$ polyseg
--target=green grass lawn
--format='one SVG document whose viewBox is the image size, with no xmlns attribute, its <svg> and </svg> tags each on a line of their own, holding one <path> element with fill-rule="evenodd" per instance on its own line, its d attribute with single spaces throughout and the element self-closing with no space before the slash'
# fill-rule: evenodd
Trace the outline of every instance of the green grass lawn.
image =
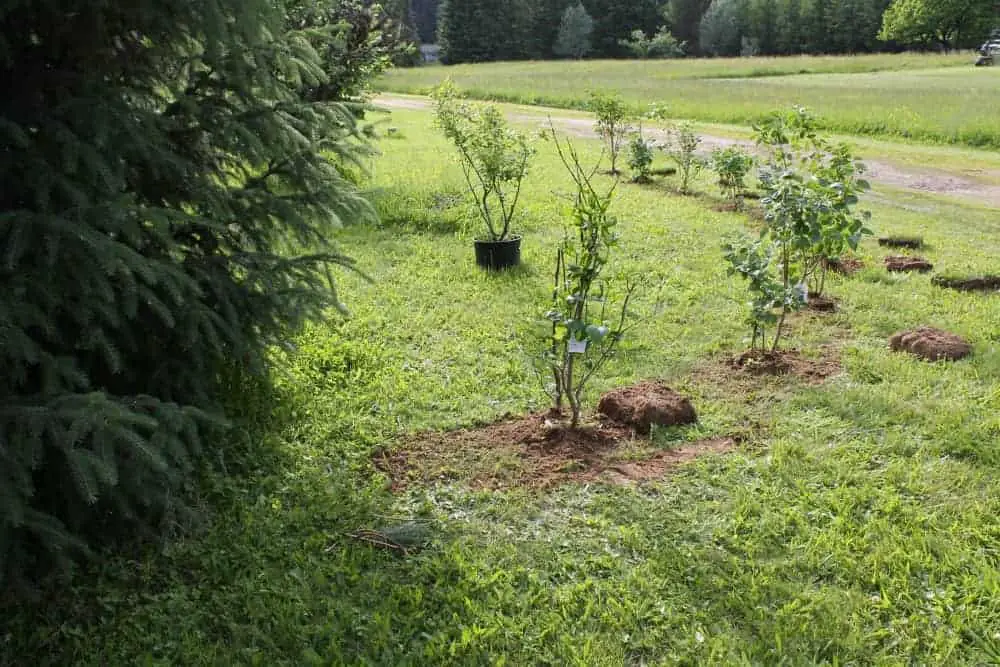
<svg viewBox="0 0 1000 667">
<path fill-rule="evenodd" d="M 623 222 L 620 267 L 657 277 L 665 289 L 638 299 L 645 319 L 594 383 L 591 405 L 600 391 L 646 378 L 662 378 L 692 398 L 702 418 L 696 426 L 657 432 L 657 449 L 712 436 L 742 434 L 737 451 L 696 461 L 658 481 L 641 485 L 570 484 L 544 491 L 519 488 L 487 492 L 469 483 L 481 463 L 455 450 L 447 476 L 392 495 L 370 456 L 424 429 L 453 429 L 546 407 L 533 367 L 554 249 L 561 234 L 567 179 L 550 146 L 543 143 L 525 192 L 524 269 L 498 277 L 475 269 L 458 168 L 425 112 L 398 112 L 392 120 L 401 138 L 383 141 L 373 170 L 382 223 L 346 230 L 338 239 L 373 280 L 344 274 L 340 287 L 353 315 L 314 324 L 281 353 L 277 390 L 242 408 L 240 427 L 222 453 L 256 451 L 257 470 L 207 487 L 204 520 L 193 534 L 104 561 L 36 605 L 1 609 L 0 664 L 327 665 L 506 665 L 774 664 L 982 665 L 1000 660 L 1000 297 L 940 290 L 924 275 L 896 276 L 879 269 L 883 251 L 868 239 L 860 252 L 868 267 L 829 288 L 842 307 L 836 315 L 796 315 L 789 343 L 807 356 L 834 350 L 844 372 L 818 385 L 790 378 L 749 380 L 720 372 L 723 357 L 744 349 L 744 286 L 726 275 L 719 248 L 724 238 L 750 230 L 747 217 L 713 210 L 714 185 L 703 176 L 699 198 L 680 198 L 663 187 L 621 185 L 614 209 Z M 871 203 L 875 233 L 922 234 L 929 245 L 924 254 L 943 271 L 1000 271 L 1000 224 L 995 211 L 888 192 Z M 971 339 L 975 355 L 958 363 L 925 363 L 887 350 L 886 338 L 896 330 L 922 324 L 944 327 Z M 424 550 L 404 557 L 368 547 L 346 533 L 398 522 L 407 516 L 426 519 L 433 539 Z M 597 144 L 577 141 L 591 159 L 599 154 Z"/>
<path fill-rule="evenodd" d="M 379 88 L 393 92 L 424 94 L 448 76 L 471 97 L 581 109 L 587 104 L 587 90 L 616 90 L 639 111 L 654 103 L 664 104 L 671 116 L 707 122 L 749 125 L 773 109 L 798 104 L 811 108 L 820 118 L 821 127 L 832 132 L 1000 148 L 1000 72 L 995 68 L 973 68 L 968 53 L 957 56 L 880 56 L 653 61 L 596 61 L 503 63 L 391 70 L 378 81 Z"/>
</svg>

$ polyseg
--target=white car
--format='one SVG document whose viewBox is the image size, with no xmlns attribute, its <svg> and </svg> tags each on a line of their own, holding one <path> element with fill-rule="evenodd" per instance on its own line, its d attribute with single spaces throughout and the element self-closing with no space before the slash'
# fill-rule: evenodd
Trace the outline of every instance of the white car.
<svg viewBox="0 0 1000 667">
<path fill-rule="evenodd" d="M 996 57 L 1000 55 L 1000 39 L 994 39 L 983 44 L 978 50 L 979 55 L 975 65 L 978 66 L 989 66 L 993 65 Z"/>
</svg>

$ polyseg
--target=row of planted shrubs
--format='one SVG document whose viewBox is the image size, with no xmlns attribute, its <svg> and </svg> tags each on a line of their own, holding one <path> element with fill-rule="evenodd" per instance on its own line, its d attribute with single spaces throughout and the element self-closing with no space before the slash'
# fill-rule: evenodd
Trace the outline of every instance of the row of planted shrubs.
<svg viewBox="0 0 1000 667">
<path fill-rule="evenodd" d="M 814 118 L 803 108 L 771 114 L 754 128 L 756 142 L 764 155 L 761 161 L 738 147 L 717 149 L 707 161 L 696 151 L 701 141 L 690 124 L 681 123 L 671 128 L 666 150 L 678 167 L 681 194 L 690 194 L 692 178 L 705 166 L 713 167 L 724 195 L 739 206 L 745 193 L 747 178 L 757 162 L 764 222 L 759 236 L 732 240 L 723 247 L 731 273 L 745 278 L 751 295 L 748 311 L 751 354 L 776 352 L 787 316 L 823 294 L 828 267 L 859 244 L 867 230 L 868 213 L 856 210 L 860 195 L 870 187 L 862 177 L 865 168 L 846 144 L 833 144 L 816 132 Z M 544 316 L 552 325 L 540 358 L 556 410 L 568 403 L 571 428 L 579 424 L 585 383 L 613 356 L 617 345 L 634 321 L 629 305 L 643 281 L 631 275 L 608 281 L 603 273 L 619 240 L 617 222 L 610 210 L 617 178 L 607 190 L 599 191 L 593 180 L 598 167 L 584 168 L 576 151 L 551 128 L 541 135 L 552 140 L 576 187 L 570 218 L 571 228 L 554 252 L 552 303 Z M 503 242 L 511 232 L 524 178 L 535 149 L 528 135 L 511 128 L 495 105 L 465 102 L 449 81 L 435 92 L 436 124 L 455 145 L 470 195 L 490 242 Z M 596 132 L 604 142 L 612 176 L 619 176 L 618 160 L 626 145 L 633 182 L 649 182 L 654 144 L 643 135 L 642 122 L 630 116 L 620 97 L 595 94 L 592 99 Z M 661 121 L 665 114 L 655 107 L 649 117 Z"/>
</svg>

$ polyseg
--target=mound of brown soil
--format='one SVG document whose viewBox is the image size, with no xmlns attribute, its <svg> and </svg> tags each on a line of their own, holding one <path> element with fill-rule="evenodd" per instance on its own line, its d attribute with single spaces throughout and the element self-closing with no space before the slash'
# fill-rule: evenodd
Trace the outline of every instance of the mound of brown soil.
<svg viewBox="0 0 1000 667">
<path fill-rule="evenodd" d="M 1000 290 L 1000 276 L 994 275 L 986 275 L 984 276 L 966 277 L 938 276 L 932 277 L 932 283 L 939 286 L 964 291 L 996 291 Z"/>
<path fill-rule="evenodd" d="M 690 401 L 663 384 L 658 382 L 643 382 L 635 385 L 614 390 L 603 395 L 599 401 L 598 412 L 616 422 L 630 426 L 639 433 L 648 434 L 653 424 L 660 426 L 670 426 L 694 423 L 697 419 L 696 413 Z"/>
<path fill-rule="evenodd" d="M 810 292 L 806 304 L 809 309 L 820 312 L 835 312 L 837 308 L 836 302 L 831 298 L 817 295 L 817 294 Z"/>
<path fill-rule="evenodd" d="M 933 265 L 924 258 L 913 256 L 887 256 L 884 261 L 887 270 L 893 272 L 908 272 L 917 271 L 923 273 L 927 272 L 933 269 Z"/>
<path fill-rule="evenodd" d="M 923 247 L 923 239 L 920 237 L 894 236 L 892 237 L 882 237 L 878 239 L 879 245 L 885 247 L 917 249 Z"/>
<path fill-rule="evenodd" d="M 959 336 L 945 331 L 929 327 L 920 327 L 914 330 L 899 332 L 890 337 L 889 342 L 890 348 L 895 351 L 906 351 L 924 359 L 933 361 L 942 360 L 956 360 L 968 356 L 971 352 L 971 347 L 969 343 Z"/>
<path fill-rule="evenodd" d="M 865 265 L 861 260 L 854 258 L 841 258 L 834 260 L 823 260 L 827 269 L 836 273 L 847 276 L 854 274 Z"/>
<path fill-rule="evenodd" d="M 822 381 L 839 373 L 841 369 L 838 359 L 834 356 L 825 356 L 818 359 L 805 358 L 797 350 L 781 350 L 774 352 L 748 351 L 729 359 L 729 369 L 753 375 L 791 375 L 813 381 Z"/>
</svg>

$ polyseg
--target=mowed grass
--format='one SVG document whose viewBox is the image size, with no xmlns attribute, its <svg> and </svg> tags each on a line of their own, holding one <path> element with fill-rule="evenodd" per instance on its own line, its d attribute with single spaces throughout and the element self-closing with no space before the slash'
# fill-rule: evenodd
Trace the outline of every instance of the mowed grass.
<svg viewBox="0 0 1000 667">
<path fill-rule="evenodd" d="M 393 496 L 369 461 L 374 450 L 396 447 L 415 431 L 466 426 L 546 406 L 530 361 L 542 345 L 536 335 L 546 304 L 551 257 L 561 234 L 567 180 L 549 144 L 542 144 L 525 193 L 524 268 L 495 277 L 474 268 L 458 168 L 425 112 L 398 112 L 392 120 L 401 138 L 386 141 L 372 171 L 382 222 L 345 231 L 338 239 L 373 280 L 345 274 L 340 285 L 353 317 L 316 323 L 279 354 L 278 391 L 242 408 L 242 425 L 224 451 L 258 451 L 253 474 L 209 487 L 207 521 L 196 534 L 105 561 L 37 605 L 3 609 L 0 664 L 367 665 L 992 664 L 1000 654 L 1000 297 L 940 290 L 924 275 L 892 276 L 878 268 L 883 252 L 869 239 L 859 253 L 869 266 L 853 278 L 835 278 L 829 291 L 842 303 L 839 314 L 795 316 L 789 343 L 809 356 L 834 348 L 842 360 L 843 374 L 816 386 L 792 379 L 738 380 L 720 372 L 723 356 L 743 350 L 746 292 L 725 270 L 719 248 L 724 238 L 751 230 L 746 216 L 712 210 L 714 190 L 708 175 L 698 182 L 699 198 L 673 196 L 668 187 L 621 185 L 614 208 L 623 223 L 619 268 L 652 276 L 665 287 L 638 300 L 645 318 L 587 396 L 644 378 L 662 378 L 694 399 L 701 424 L 657 433 L 657 446 L 737 432 L 746 438 L 733 454 L 702 459 L 657 482 L 639 486 L 569 485 L 549 490 L 482 491 L 469 484 L 473 463 L 459 450 L 450 453 L 452 471 L 438 482 Z M 872 207 L 876 233 L 922 234 L 930 245 L 924 253 L 944 270 L 998 272 L 1000 227 L 995 211 L 885 192 Z M 970 337 L 975 355 L 959 363 L 925 363 L 887 350 L 887 335 L 918 324 L 937 325 Z M 396 523 L 409 516 L 426 520 L 433 540 L 425 549 L 403 558 L 348 538 L 352 530 Z M 596 143 L 576 141 L 591 160 L 600 153 Z"/>
<path fill-rule="evenodd" d="M 914 56 L 905 54 L 849 57 L 642 61 L 526 62 L 390 70 L 377 84 L 384 91 L 424 95 L 448 76 L 471 97 L 570 108 L 585 108 L 590 90 L 618 91 L 638 111 L 646 111 L 652 103 L 663 105 L 672 117 L 708 122 L 750 125 L 774 109 L 804 104 L 818 114 L 821 127 L 831 132 L 1000 148 L 1000 68 L 973 68 L 971 56 Z"/>
</svg>

